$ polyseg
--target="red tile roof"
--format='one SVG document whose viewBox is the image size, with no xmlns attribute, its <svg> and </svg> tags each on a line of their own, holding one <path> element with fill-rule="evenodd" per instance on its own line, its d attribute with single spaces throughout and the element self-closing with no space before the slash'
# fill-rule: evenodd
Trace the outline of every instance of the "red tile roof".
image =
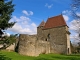
<svg viewBox="0 0 80 60">
<path fill-rule="evenodd" d="M 43 20 L 40 25 L 37 27 L 45 26 L 45 22 Z"/>
<path fill-rule="evenodd" d="M 46 23 L 45 24 L 44 28 L 42 29 L 54 28 L 55 27 L 62 26 L 66 25 L 67 27 L 67 25 L 62 15 L 59 15 L 54 17 L 48 18 L 48 19 Z"/>
</svg>

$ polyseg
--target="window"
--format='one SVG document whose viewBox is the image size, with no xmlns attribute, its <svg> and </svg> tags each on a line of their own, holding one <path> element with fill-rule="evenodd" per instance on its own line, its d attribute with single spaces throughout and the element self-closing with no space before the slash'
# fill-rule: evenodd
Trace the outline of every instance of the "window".
<svg viewBox="0 0 80 60">
<path fill-rule="evenodd" d="M 47 37 L 46 40 L 47 41 L 48 41 Z"/>
<path fill-rule="evenodd" d="M 48 37 L 49 40 L 50 38 L 50 34 L 49 33 L 47 37 Z"/>
</svg>

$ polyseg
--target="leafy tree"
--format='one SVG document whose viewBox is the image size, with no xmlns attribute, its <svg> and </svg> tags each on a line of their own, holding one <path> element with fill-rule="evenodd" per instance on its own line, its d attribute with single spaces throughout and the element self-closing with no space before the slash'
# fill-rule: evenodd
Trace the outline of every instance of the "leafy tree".
<svg viewBox="0 0 80 60">
<path fill-rule="evenodd" d="M 10 37 L 7 37 L 6 35 L 4 42 L 7 46 L 6 47 L 11 45 L 12 44 L 16 42 L 17 38 L 18 35 L 16 34 L 14 35 L 10 35 Z"/>
<path fill-rule="evenodd" d="M 14 4 L 12 4 L 12 0 L 11 0 L 7 2 L 3 1 L 5 0 L 0 0 L 0 31 L 4 30 L 8 28 L 10 28 L 16 23 L 14 22 L 9 22 L 10 18 L 11 20 L 12 13 L 14 10 Z M 1 31 L 0 33 L 1 35 Z"/>
<path fill-rule="evenodd" d="M 18 39 L 18 34 L 14 34 L 16 35 L 10 35 L 10 37 L 6 36 L 4 38 L 0 43 L 1 44 L 3 44 L 2 50 L 4 47 L 4 49 L 11 45 L 11 44 L 16 43 L 17 37 Z"/>
<path fill-rule="evenodd" d="M 0 0 L 0 1 L 4 2 L 4 0 Z"/>
</svg>

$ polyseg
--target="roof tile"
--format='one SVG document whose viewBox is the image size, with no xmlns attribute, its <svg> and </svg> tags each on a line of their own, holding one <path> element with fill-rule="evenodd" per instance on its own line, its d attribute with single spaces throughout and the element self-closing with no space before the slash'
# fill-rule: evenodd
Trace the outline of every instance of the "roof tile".
<svg viewBox="0 0 80 60">
<path fill-rule="evenodd" d="M 53 28 L 55 27 L 67 25 L 62 15 L 59 15 L 54 17 L 48 18 L 48 19 L 46 23 L 45 24 L 44 29 Z"/>
</svg>

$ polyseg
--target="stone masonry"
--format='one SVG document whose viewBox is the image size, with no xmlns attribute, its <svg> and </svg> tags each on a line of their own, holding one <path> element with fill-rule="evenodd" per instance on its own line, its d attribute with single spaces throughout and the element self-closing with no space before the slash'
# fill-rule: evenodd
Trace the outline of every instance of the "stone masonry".
<svg viewBox="0 0 80 60">
<path fill-rule="evenodd" d="M 54 17 L 48 18 L 47 22 L 42 21 L 41 23 L 37 28 L 37 35 L 30 35 L 24 34 L 20 34 L 19 39 L 18 53 L 21 54 L 31 56 L 38 56 L 40 54 L 54 53 L 61 54 L 71 54 L 70 41 L 70 33 L 68 28 L 69 28 L 66 23 L 62 15 L 59 15 Z"/>
<path fill-rule="evenodd" d="M 18 53 L 23 55 L 34 56 L 38 56 L 40 53 L 45 54 L 50 53 L 50 46 L 49 42 L 38 40 L 37 39 L 36 35 L 32 35 L 20 34 L 19 39 L 19 46 Z"/>
</svg>

